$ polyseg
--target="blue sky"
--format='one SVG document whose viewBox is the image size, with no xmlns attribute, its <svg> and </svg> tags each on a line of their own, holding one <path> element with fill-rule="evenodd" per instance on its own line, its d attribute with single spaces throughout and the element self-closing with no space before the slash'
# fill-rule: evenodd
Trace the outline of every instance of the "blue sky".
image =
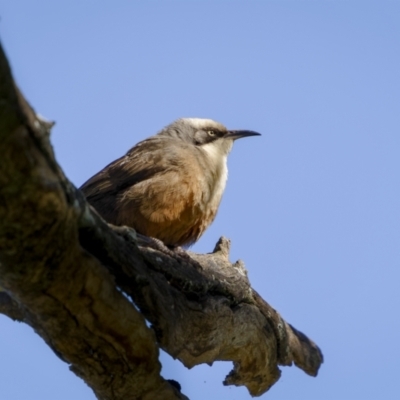
<svg viewBox="0 0 400 400">
<path fill-rule="evenodd" d="M 302 399 L 315 400 L 394 399 L 398 397 L 399 347 L 400 220 L 399 209 L 400 131 L 400 3 L 396 1 L 117 1 L 73 0 L 66 2 L 20 0 L 3 2 L 0 12 L 0 34 L 19 86 L 38 112 L 57 122 L 52 137 L 57 159 L 70 179 L 78 186 L 109 162 L 125 153 L 134 143 L 153 134 L 178 117 L 202 117 L 216 119 L 232 129 L 253 129 L 264 136 L 237 141 L 230 156 L 227 188 L 216 220 L 192 250 L 209 253 L 220 235 L 232 239 L 231 260 L 244 259 L 253 286 L 289 322 L 320 344 L 326 359 L 317 378 L 311 378 L 296 368 L 282 367 L 282 378 L 263 398 L 274 400 Z M 1 397 L 8 400 L 65 399 L 94 400 L 94 395 L 79 378 L 75 377 L 30 328 L 0 315 L 0 377 Z M 189 371 L 163 354 L 163 376 L 178 380 L 190 399 L 250 399 L 245 388 L 223 387 L 221 383 L 231 367 L 230 362 L 196 367 Z"/>
</svg>

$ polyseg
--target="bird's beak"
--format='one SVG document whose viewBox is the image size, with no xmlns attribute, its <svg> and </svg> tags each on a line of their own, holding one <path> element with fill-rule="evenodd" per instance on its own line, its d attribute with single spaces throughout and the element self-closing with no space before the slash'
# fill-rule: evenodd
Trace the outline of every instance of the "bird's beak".
<svg viewBox="0 0 400 400">
<path fill-rule="evenodd" d="M 246 130 L 231 130 L 223 137 L 225 138 L 229 138 L 233 140 L 234 140 L 246 137 L 255 136 L 260 136 L 261 134 L 254 131 Z"/>
</svg>

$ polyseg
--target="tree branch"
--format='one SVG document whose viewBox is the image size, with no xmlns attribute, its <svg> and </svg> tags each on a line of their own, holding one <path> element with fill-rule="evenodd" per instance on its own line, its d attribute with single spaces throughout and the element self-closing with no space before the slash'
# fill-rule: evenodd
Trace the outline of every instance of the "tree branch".
<svg viewBox="0 0 400 400">
<path fill-rule="evenodd" d="M 5 55 L 0 48 L 0 246 L 0 311 L 11 318 L 28 323 L 71 368 L 79 376 L 92 388 L 99 399 L 186 399 L 176 387 L 161 377 L 158 356 L 159 346 L 188 367 L 220 360 L 233 361 L 234 367 L 223 384 L 245 385 L 253 396 L 261 395 L 280 378 L 279 366 L 295 364 L 309 374 L 315 376 L 322 361 L 322 354 L 317 346 L 303 334 L 292 327 L 251 288 L 242 262 L 229 263 L 229 241 L 221 238 L 213 253 L 204 255 L 181 251 L 172 251 L 159 242 L 139 235 L 132 229 L 107 225 L 86 202 L 83 196 L 66 178 L 56 162 L 48 137 L 51 124 L 38 117 L 14 85 Z M 151 328 L 146 326 L 145 318 L 152 324 Z"/>
</svg>

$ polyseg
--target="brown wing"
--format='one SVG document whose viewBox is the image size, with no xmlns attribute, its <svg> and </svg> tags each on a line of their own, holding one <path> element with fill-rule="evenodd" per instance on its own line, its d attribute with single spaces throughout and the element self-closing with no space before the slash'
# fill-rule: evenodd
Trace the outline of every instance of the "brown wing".
<svg viewBox="0 0 400 400">
<path fill-rule="evenodd" d="M 168 238 L 188 235 L 188 229 L 193 228 L 200 216 L 200 211 L 197 205 L 201 199 L 201 192 L 197 190 L 198 184 L 195 177 L 202 175 L 197 163 L 188 147 L 180 142 L 178 147 L 174 138 L 155 136 L 140 143 L 131 149 L 125 156 L 118 159 L 110 164 L 82 185 L 81 189 L 90 203 L 107 221 L 115 224 L 132 226 L 141 233 L 150 236 L 157 237 L 168 243 L 174 244 L 177 240 L 166 240 Z"/>
<path fill-rule="evenodd" d="M 159 166 L 159 162 L 162 157 L 162 144 L 156 137 L 152 137 L 139 143 L 135 146 L 124 156 L 112 162 L 83 184 L 80 189 L 84 194 L 91 205 L 109 222 L 116 223 L 117 217 L 117 212 L 116 205 L 118 200 L 127 188 L 149 178 L 160 170 Z"/>
</svg>

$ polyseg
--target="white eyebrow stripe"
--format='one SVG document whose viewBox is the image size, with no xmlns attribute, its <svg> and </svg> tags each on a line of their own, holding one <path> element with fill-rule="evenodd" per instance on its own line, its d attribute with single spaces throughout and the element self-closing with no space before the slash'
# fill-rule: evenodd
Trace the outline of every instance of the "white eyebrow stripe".
<svg viewBox="0 0 400 400">
<path fill-rule="evenodd" d="M 186 121 L 190 123 L 190 124 L 198 129 L 208 128 L 215 127 L 216 129 L 220 129 L 222 127 L 221 124 L 220 124 L 215 121 L 210 119 L 192 118 L 182 118 Z"/>
</svg>

